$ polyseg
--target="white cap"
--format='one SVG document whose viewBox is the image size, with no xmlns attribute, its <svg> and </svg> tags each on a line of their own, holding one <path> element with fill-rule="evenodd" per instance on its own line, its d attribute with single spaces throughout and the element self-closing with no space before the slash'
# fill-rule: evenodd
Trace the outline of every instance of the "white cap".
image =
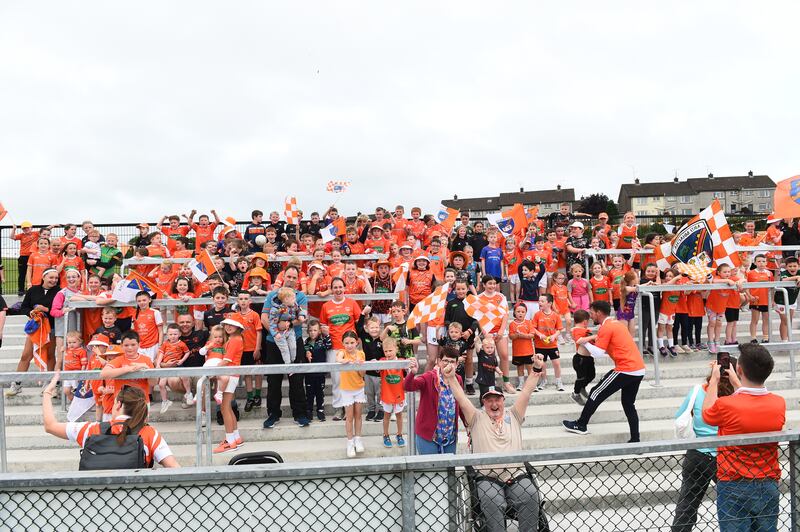
<svg viewBox="0 0 800 532">
<path fill-rule="evenodd" d="M 229 325 L 237 327 L 243 330 L 245 328 L 243 324 L 233 319 L 228 318 L 221 321 L 222 326 L 223 325 Z"/>
<path fill-rule="evenodd" d="M 582 222 L 576 221 L 569 226 L 572 228 L 577 228 L 584 229 L 584 225 Z"/>
</svg>

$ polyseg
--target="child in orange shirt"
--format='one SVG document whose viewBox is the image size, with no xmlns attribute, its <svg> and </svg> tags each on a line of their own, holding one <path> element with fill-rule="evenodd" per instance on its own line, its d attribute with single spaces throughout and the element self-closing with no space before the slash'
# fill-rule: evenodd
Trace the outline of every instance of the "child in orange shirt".
<svg viewBox="0 0 800 532">
<path fill-rule="evenodd" d="M 553 283 L 547 292 L 553 297 L 553 308 L 560 318 L 565 327 L 569 327 L 570 319 L 569 297 L 566 282 L 566 273 L 559 271 L 552 276 Z M 565 342 L 566 338 L 561 338 L 560 341 Z M 545 379 L 543 376 L 540 382 Z"/>
<path fill-rule="evenodd" d="M 688 331 L 689 346 L 693 352 L 699 351 L 707 349 L 706 345 L 702 344 L 701 340 L 703 317 L 705 314 L 705 307 L 701 291 L 689 291 L 687 295 Z"/>
<path fill-rule="evenodd" d="M 612 301 L 614 310 L 619 311 L 621 307 L 621 301 L 622 297 L 620 289 L 623 277 L 626 272 L 630 270 L 633 259 L 633 255 L 626 261 L 622 255 L 614 255 L 611 259 L 612 268 L 608 272 L 608 276 L 611 287 Z"/>
<path fill-rule="evenodd" d="M 155 368 L 167 368 L 180 366 L 188 358 L 190 351 L 186 344 L 180 340 L 180 330 L 177 324 L 171 323 L 167 326 L 166 341 L 160 346 L 159 351 L 155 364 Z M 168 378 L 160 378 L 158 382 L 161 399 L 161 406 L 160 410 L 161 414 L 165 414 L 173 402 L 168 399 L 167 392 L 167 386 Z M 191 396 L 191 383 L 188 377 L 182 378 L 181 381 L 188 396 L 188 400 L 187 404 L 191 404 L 192 397 Z"/>
<path fill-rule="evenodd" d="M 751 315 L 751 319 L 749 329 L 752 343 L 757 343 L 756 334 L 759 318 L 760 317 L 762 321 L 762 342 L 768 342 L 769 338 L 769 318 L 768 314 L 769 306 L 769 288 L 751 288 L 746 291 L 748 298 Z M 767 269 L 768 263 L 767 258 L 763 255 L 759 254 L 754 257 L 754 263 L 756 268 L 747 272 L 747 283 L 762 282 L 772 282 L 774 279 L 772 272 Z"/>
<path fill-rule="evenodd" d="M 509 237 L 505 243 L 502 266 L 503 270 L 503 277 L 507 279 L 509 284 L 510 303 L 514 305 L 519 297 L 520 287 L 520 281 L 518 271 L 521 260 L 521 254 L 515 243 L 514 237 Z"/>
<path fill-rule="evenodd" d="M 132 328 L 138 334 L 139 352 L 147 356 L 152 362 L 156 359 L 158 347 L 163 341 L 163 331 L 162 327 L 163 321 L 160 311 L 150 308 L 152 297 L 147 291 L 139 291 L 136 296 L 136 300 L 137 308 L 132 323 Z"/>
<path fill-rule="evenodd" d="M 405 408 L 405 394 L 403 386 L 403 380 L 405 376 L 405 370 L 398 369 L 380 371 L 381 388 L 380 392 L 382 408 L 384 412 L 383 423 L 383 442 L 385 447 L 390 448 L 392 444 L 389 434 L 389 427 L 391 419 L 391 414 L 395 414 L 397 426 L 396 443 L 398 447 L 405 447 L 406 443 L 403 437 L 403 412 Z M 394 338 L 388 337 L 382 343 L 384 357 L 379 360 L 390 361 L 397 360 L 398 347 L 397 342 Z"/>
<path fill-rule="evenodd" d="M 677 291 L 668 291 L 661 294 L 658 318 L 657 321 L 657 341 L 659 353 L 663 356 L 677 357 L 677 352 L 674 344 L 673 333 L 673 327 L 677 306 L 680 300 L 681 292 Z M 681 277 L 678 271 L 674 269 L 665 270 L 663 284 L 676 284 L 680 282 Z"/>
<path fill-rule="evenodd" d="M 514 318 L 509 325 L 509 337 L 512 342 L 512 364 L 517 367 L 518 382 L 516 390 L 520 391 L 524 385 L 526 375 L 530 376 L 532 369 L 534 349 L 532 341 L 534 337 L 531 321 L 525 319 L 527 312 L 527 308 L 524 303 L 518 303 L 514 308 Z"/>
<path fill-rule="evenodd" d="M 573 391 L 570 396 L 574 401 L 580 405 L 585 405 L 588 394 L 587 388 L 596 375 L 594 359 L 586 348 L 586 347 L 577 343 L 580 338 L 588 338 L 593 341 L 597 337 L 591 333 L 589 327 L 589 314 L 586 310 L 579 309 L 574 314 L 574 326 L 571 331 L 572 338 L 576 345 L 576 352 L 573 357 L 572 364 L 576 374 L 576 378 Z"/>
<path fill-rule="evenodd" d="M 347 438 L 347 458 L 354 458 L 356 453 L 364 453 L 364 446 L 361 439 L 362 427 L 362 419 L 361 414 L 363 404 L 367 402 L 364 390 L 364 371 L 341 371 L 340 376 L 340 389 L 345 410 L 345 427 Z M 345 364 L 350 363 L 362 364 L 365 360 L 365 353 L 358 349 L 358 335 L 352 331 L 346 331 L 341 338 L 344 349 L 339 350 L 337 354 L 337 362 Z"/>
<path fill-rule="evenodd" d="M 718 352 L 720 334 L 722 329 L 722 321 L 728 306 L 728 301 L 735 298 L 738 302 L 738 290 L 729 289 L 723 290 L 710 290 L 707 292 L 706 307 L 706 311 L 708 318 L 708 324 L 707 331 L 709 344 L 708 345 L 709 353 L 714 354 Z M 732 271 L 729 265 L 723 264 L 718 266 L 716 273 L 712 281 L 713 283 L 726 284 L 732 287 L 736 287 L 736 282 L 730 279 Z"/>
<path fill-rule="evenodd" d="M 86 350 L 82 345 L 81 334 L 77 331 L 71 331 L 66 333 L 65 339 L 66 341 L 66 348 L 64 353 L 63 366 L 65 371 L 82 371 L 87 369 L 88 359 Z M 68 401 L 72 401 L 77 382 L 76 380 L 64 380 L 63 387 Z"/>
<path fill-rule="evenodd" d="M 591 300 L 596 301 L 603 300 L 608 302 L 613 305 L 611 286 L 611 283 L 608 276 L 604 270 L 603 262 L 594 262 L 590 268 L 592 276 L 589 281 L 591 288 Z"/>
<path fill-rule="evenodd" d="M 549 358 L 552 362 L 557 391 L 565 391 L 561 378 L 561 369 L 557 338 L 563 329 L 562 321 L 558 313 L 553 310 L 554 298 L 552 294 L 543 294 L 539 300 L 540 311 L 535 314 L 531 323 L 534 340 L 535 351 L 543 356 L 545 364 Z M 537 386 L 537 390 L 543 390 L 547 384 L 546 377 L 546 364 Z"/>
<path fill-rule="evenodd" d="M 746 276 L 741 272 L 745 271 L 744 266 L 732 269 L 731 279 L 737 282 L 738 291 L 735 297 L 729 297 L 725 314 L 726 323 L 725 330 L 725 345 L 734 345 L 738 344 L 737 337 L 737 323 L 739 319 L 739 313 L 741 306 L 746 300 L 747 296 L 742 289 L 741 285 Z"/>
</svg>

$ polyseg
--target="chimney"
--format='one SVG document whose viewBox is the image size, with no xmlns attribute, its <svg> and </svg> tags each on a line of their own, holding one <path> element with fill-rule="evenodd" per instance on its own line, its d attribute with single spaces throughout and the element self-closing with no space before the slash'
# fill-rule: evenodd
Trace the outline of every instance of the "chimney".
<svg viewBox="0 0 800 532">
<path fill-rule="evenodd" d="M 710 173 L 707 175 L 708 179 L 714 179 L 714 177 L 713 173 Z"/>
<path fill-rule="evenodd" d="M 453 196 L 453 200 L 456 201 L 458 200 L 458 198 L 457 194 L 454 194 Z"/>
<path fill-rule="evenodd" d="M 751 169 L 748 173 L 748 177 L 752 178 L 753 176 L 754 178 L 754 174 L 752 170 Z"/>
<path fill-rule="evenodd" d="M 522 187 L 520 187 L 519 192 L 522 193 L 524 192 L 524 188 Z"/>
<path fill-rule="evenodd" d="M 638 185 L 640 184 L 640 182 L 639 178 L 635 178 L 635 184 Z"/>
<path fill-rule="evenodd" d="M 678 183 L 679 181 L 678 177 L 676 175 L 674 178 L 674 183 Z"/>
<path fill-rule="evenodd" d="M 557 190 L 558 190 L 560 191 L 562 187 L 561 186 L 559 183 L 557 186 Z"/>
</svg>

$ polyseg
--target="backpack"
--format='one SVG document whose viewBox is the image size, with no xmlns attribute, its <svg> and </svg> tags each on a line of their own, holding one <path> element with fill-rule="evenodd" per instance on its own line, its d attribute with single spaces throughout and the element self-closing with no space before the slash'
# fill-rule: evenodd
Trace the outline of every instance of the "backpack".
<svg viewBox="0 0 800 532">
<path fill-rule="evenodd" d="M 145 458 L 144 442 L 138 432 L 132 435 L 128 427 L 125 441 L 121 446 L 117 442 L 117 435 L 111 433 L 111 423 L 103 422 L 100 426 L 100 433 L 91 436 L 87 439 L 81 452 L 79 470 L 141 469 L 148 467 Z"/>
<path fill-rule="evenodd" d="M 696 385 L 693 390 L 690 398 L 686 410 L 677 417 L 674 422 L 676 439 L 694 439 L 696 436 L 693 425 L 693 411 L 697 395 L 701 387 L 700 385 Z"/>
</svg>

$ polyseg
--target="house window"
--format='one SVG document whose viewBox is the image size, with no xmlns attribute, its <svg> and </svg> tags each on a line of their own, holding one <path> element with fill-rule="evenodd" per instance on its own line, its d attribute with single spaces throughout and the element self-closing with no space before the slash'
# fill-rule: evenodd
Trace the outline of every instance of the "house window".
<svg viewBox="0 0 800 532">
<path fill-rule="evenodd" d="M 685 204 L 692 203 L 692 200 L 690 196 L 681 196 L 680 199 L 680 203 Z"/>
<path fill-rule="evenodd" d="M 636 199 L 635 197 L 636 203 L 635 201 L 636 205 L 646 205 L 648 201 L 648 198 L 646 197 L 637 197 Z"/>
<path fill-rule="evenodd" d="M 735 190 L 731 190 L 733 191 L 728 191 L 728 195 L 730 196 L 734 196 L 734 197 L 739 195 L 739 191 Z"/>
<path fill-rule="evenodd" d="M 744 190 L 744 195 L 747 196 L 752 196 L 752 191 L 750 190 L 746 190 L 745 192 Z"/>
<path fill-rule="evenodd" d="M 674 196 L 667 196 L 666 199 L 667 202 L 675 202 L 677 198 Z"/>
<path fill-rule="evenodd" d="M 723 192 L 714 192 L 714 198 L 717 199 L 724 199 L 725 195 L 725 193 Z"/>
<path fill-rule="evenodd" d="M 763 213 L 767 211 L 768 208 L 766 203 L 759 203 L 758 206 L 758 212 L 759 212 Z"/>
<path fill-rule="evenodd" d="M 681 212 L 682 215 L 693 215 L 692 210 L 688 209 L 683 209 Z"/>
<path fill-rule="evenodd" d="M 768 190 L 762 190 L 758 191 L 758 197 L 765 198 L 766 198 L 770 197 L 770 191 Z"/>
</svg>

